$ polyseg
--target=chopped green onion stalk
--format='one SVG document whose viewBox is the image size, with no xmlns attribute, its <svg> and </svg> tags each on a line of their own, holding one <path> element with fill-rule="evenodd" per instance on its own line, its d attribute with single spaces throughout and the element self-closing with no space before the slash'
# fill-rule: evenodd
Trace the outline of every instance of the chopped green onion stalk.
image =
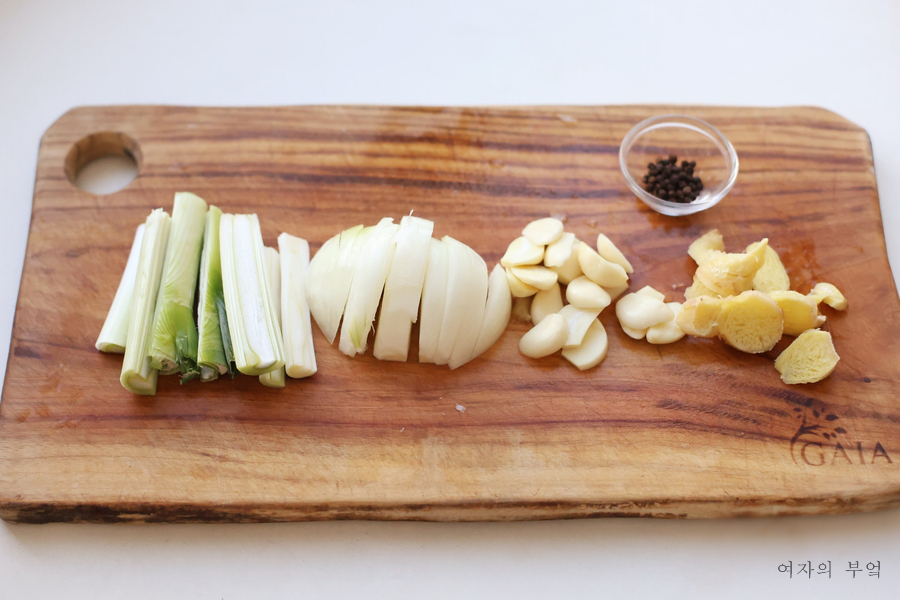
<svg viewBox="0 0 900 600">
<path fill-rule="evenodd" d="M 284 345 L 286 374 L 293 378 L 303 378 L 313 375 L 317 369 L 312 333 L 309 307 L 307 303 L 306 287 L 307 283 L 306 278 L 309 265 L 309 246 L 306 240 L 283 233 L 278 237 L 281 264 L 280 271 L 281 277 L 280 314 Z"/>
<path fill-rule="evenodd" d="M 146 222 L 137 269 L 122 371 L 120 381 L 124 387 L 135 394 L 152 395 L 156 393 L 158 370 L 150 367 L 149 350 L 154 314 L 167 250 L 170 225 L 170 216 L 161 209 L 155 209 L 151 213 Z"/>
<path fill-rule="evenodd" d="M 193 313 L 193 309 L 207 210 L 207 203 L 193 193 L 181 192 L 175 194 L 170 236 L 166 253 L 166 262 L 154 319 L 154 331 L 149 352 L 152 367 L 161 370 L 163 374 L 181 372 L 183 382 L 200 375 L 197 363 L 198 335 Z"/>
<path fill-rule="evenodd" d="M 256 215 L 235 215 L 223 214 L 220 221 L 220 248 L 222 276 L 228 327 L 237 370 L 245 374 L 257 376 L 274 371 L 284 366 L 284 356 L 282 336 L 267 279 L 263 244 L 259 221 Z"/>
<path fill-rule="evenodd" d="M 197 360 L 202 381 L 213 381 L 221 374 L 230 373 L 235 376 L 234 360 L 227 328 L 220 256 L 219 227 L 222 211 L 214 206 L 210 206 L 206 216 L 206 222 L 200 266 L 198 321 L 198 334 L 199 338 Z M 223 323 L 225 327 L 223 336 Z"/>
<path fill-rule="evenodd" d="M 128 332 L 128 327 L 130 319 L 131 305 L 145 225 L 141 224 L 137 229 L 127 261 L 126 266 L 112 304 L 95 346 L 99 351 L 111 353 L 124 353 Z"/>
<path fill-rule="evenodd" d="M 281 326 L 281 320 L 282 316 L 280 306 L 281 286 L 280 260 L 278 251 L 273 248 L 265 247 L 264 250 L 265 263 L 267 274 L 266 279 L 268 283 L 279 327 Z M 281 388 L 285 387 L 285 369 L 283 366 L 275 370 L 259 376 L 260 383 L 268 387 L 277 388 Z"/>
</svg>

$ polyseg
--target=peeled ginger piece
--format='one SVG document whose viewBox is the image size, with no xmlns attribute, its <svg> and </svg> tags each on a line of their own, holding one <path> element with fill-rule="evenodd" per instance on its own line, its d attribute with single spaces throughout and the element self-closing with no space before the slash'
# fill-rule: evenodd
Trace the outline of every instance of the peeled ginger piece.
<svg viewBox="0 0 900 600">
<path fill-rule="evenodd" d="M 748 291 L 736 296 L 727 298 L 722 301 L 722 308 L 718 318 L 719 338 L 739 350 L 750 353 L 761 353 L 772 349 L 781 337 L 783 332 L 783 312 L 775 301 L 764 293 L 756 291 Z"/>
<path fill-rule="evenodd" d="M 837 310 L 846 310 L 848 307 L 848 302 L 842 293 L 832 284 L 823 282 L 815 285 L 809 296 L 813 298 L 817 304 L 822 302 Z"/>
<path fill-rule="evenodd" d="M 752 282 L 753 289 L 765 292 L 782 291 L 786 291 L 790 290 L 790 280 L 777 252 L 769 245 L 765 251 L 763 264 L 754 276 Z M 760 242 L 755 242 L 747 247 L 746 252 L 751 253 Z"/>
<path fill-rule="evenodd" d="M 763 264 L 768 246 L 768 240 L 764 238 L 754 248 L 751 252 L 740 254 L 732 254 L 713 250 L 706 254 L 706 259 L 697 269 L 696 276 L 704 285 L 717 294 L 723 296 L 738 294 L 752 289 L 753 279 Z"/>
<path fill-rule="evenodd" d="M 562 356 L 580 370 L 587 370 L 597 365 L 605 359 L 608 349 L 608 338 L 604 327 L 598 319 L 593 319 L 580 345 L 576 347 L 562 349 Z"/>
<path fill-rule="evenodd" d="M 715 251 L 724 252 L 725 248 L 721 233 L 716 228 L 707 232 L 689 245 L 688 252 L 689 256 L 699 265 L 705 262 L 711 252 Z"/>
<path fill-rule="evenodd" d="M 717 297 L 721 297 L 720 295 L 706 286 L 699 280 L 695 274 L 693 277 L 693 284 L 687 288 L 684 293 L 686 301 L 688 300 L 702 296 Z"/>
<path fill-rule="evenodd" d="M 676 313 L 675 322 L 686 334 L 695 336 L 711 338 L 719 334 L 718 320 L 722 307 L 722 299 L 706 296 L 701 296 L 686 301 Z"/>
<path fill-rule="evenodd" d="M 787 384 L 813 383 L 821 380 L 831 374 L 840 358 L 834 348 L 830 333 L 820 330 L 808 330 L 796 338 L 779 356 L 775 362 L 775 367 L 781 375 L 781 379 Z"/>
<path fill-rule="evenodd" d="M 818 312 L 817 305 L 814 299 L 794 291 L 773 291 L 768 294 L 778 305 L 782 310 L 784 317 L 784 334 L 793 336 L 797 336 L 809 329 L 815 329 L 818 325 Z"/>
</svg>

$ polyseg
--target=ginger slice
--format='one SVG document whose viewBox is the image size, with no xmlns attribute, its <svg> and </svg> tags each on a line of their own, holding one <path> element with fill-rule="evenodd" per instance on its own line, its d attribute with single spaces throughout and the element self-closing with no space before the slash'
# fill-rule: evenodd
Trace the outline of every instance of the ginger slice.
<svg viewBox="0 0 900 600">
<path fill-rule="evenodd" d="M 687 334 L 702 337 L 715 337 L 719 332 L 717 323 L 722 307 L 722 299 L 706 296 L 700 296 L 686 301 L 676 313 L 675 323 Z"/>
<path fill-rule="evenodd" d="M 737 296 L 727 298 L 722 301 L 722 308 L 718 318 L 719 338 L 739 350 L 750 353 L 761 353 L 770 350 L 783 335 L 783 312 L 774 300 L 764 293 L 756 291 L 746 291 Z"/>
<path fill-rule="evenodd" d="M 831 374 L 840 359 L 834 348 L 830 333 L 820 330 L 808 330 L 796 338 L 778 357 L 775 362 L 775 367 L 781 375 L 781 379 L 787 384 L 813 383 L 821 380 Z"/>
<path fill-rule="evenodd" d="M 780 291 L 786 291 L 790 290 L 790 281 L 788 275 L 778 254 L 771 246 L 768 246 L 765 251 L 763 264 L 753 278 L 752 283 L 753 289 L 765 292 Z M 760 242 L 755 242 L 747 247 L 746 252 L 751 253 Z"/>
<path fill-rule="evenodd" d="M 784 317 L 784 334 L 793 336 L 797 336 L 809 329 L 815 329 L 818 325 L 818 312 L 817 305 L 814 299 L 794 291 L 773 291 L 768 294 L 778 305 L 782 310 Z"/>
<path fill-rule="evenodd" d="M 707 232 L 689 245 L 688 252 L 689 256 L 699 265 L 706 261 L 709 254 L 714 251 L 724 252 L 725 248 L 721 233 L 716 228 Z"/>
<path fill-rule="evenodd" d="M 813 298 L 817 304 L 822 302 L 837 310 L 846 310 L 848 307 L 848 302 L 842 293 L 832 284 L 823 282 L 815 285 L 809 296 Z"/>
<path fill-rule="evenodd" d="M 721 297 L 720 295 L 707 287 L 701 282 L 700 282 L 695 273 L 693 277 L 693 281 L 692 285 L 685 289 L 684 295 L 686 300 L 688 300 L 702 296 L 706 296 L 716 298 Z"/>
<path fill-rule="evenodd" d="M 751 252 L 740 254 L 733 254 L 712 250 L 706 255 L 707 259 L 699 266 L 696 272 L 696 277 L 707 287 L 714 292 L 722 296 L 729 296 L 751 290 L 754 277 L 763 264 L 768 241 L 765 237 L 754 248 Z"/>
</svg>

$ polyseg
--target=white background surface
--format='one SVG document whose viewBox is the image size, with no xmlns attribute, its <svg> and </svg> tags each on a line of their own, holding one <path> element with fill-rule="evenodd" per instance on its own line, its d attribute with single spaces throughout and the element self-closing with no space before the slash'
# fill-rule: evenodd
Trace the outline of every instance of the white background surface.
<svg viewBox="0 0 900 600">
<path fill-rule="evenodd" d="M 43 131 L 61 114 L 75 105 L 150 103 L 225 105 L 269 105 L 315 103 L 463 104 L 592 104 L 665 102 L 752 105 L 818 104 L 865 126 L 872 138 L 891 263 L 900 266 L 900 3 L 895 1 L 733 2 L 491 2 L 256 2 L 156 2 L 0 0 L 0 341 L 9 339 L 27 234 L 38 143 Z M 867 515 L 700 522 L 613 520 L 501 524 L 334 523 L 233 526 L 0 526 L 0 598 L 149 598 L 641 598 L 896 598 L 900 573 L 900 510 Z M 776 568 L 783 561 L 833 562 L 833 578 L 789 579 Z M 849 578 L 846 562 L 881 560 L 882 578 Z M 1 373 L 8 353 L 0 349 Z"/>
</svg>

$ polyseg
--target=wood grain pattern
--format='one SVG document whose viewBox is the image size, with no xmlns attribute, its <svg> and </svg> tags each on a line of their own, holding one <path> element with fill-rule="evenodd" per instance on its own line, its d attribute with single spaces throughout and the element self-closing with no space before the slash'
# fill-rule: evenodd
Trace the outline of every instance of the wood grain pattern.
<svg viewBox="0 0 900 600">
<path fill-rule="evenodd" d="M 266 108 L 90 107 L 71 110 L 50 128 L 41 143 L 31 227 L 0 412 L 0 516 L 9 521 L 269 521 L 323 519 L 501 520 L 612 516 L 699 517 L 820 513 L 871 510 L 900 505 L 900 302 L 888 267 L 869 140 L 863 130 L 832 113 L 816 108 L 759 109 L 643 106 L 637 107 L 444 108 L 312 107 Z M 581 374 L 557 356 L 535 362 L 518 355 L 517 342 L 527 326 L 515 322 L 494 348 L 462 369 L 345 358 L 316 331 L 319 373 L 279 391 L 262 387 L 255 378 L 180 386 L 175 378 L 162 378 L 156 398 L 133 397 L 119 386 L 120 357 L 100 354 L 93 347 L 125 264 L 134 229 L 154 206 L 168 208 L 177 190 L 191 190 L 227 212 L 258 212 L 267 244 L 283 230 L 309 239 L 314 250 L 342 228 L 415 212 L 436 222 L 435 236 L 450 234 L 478 250 L 492 266 L 528 220 L 554 213 L 568 215 L 567 229 L 588 240 L 602 230 L 619 243 L 635 267 L 633 290 L 649 283 L 678 297 L 694 271 L 685 249 L 692 238 L 717 226 L 732 249 L 767 236 L 783 258 L 796 288 L 805 293 L 816 281 L 830 281 L 846 292 L 852 306 L 846 314 L 824 309 L 841 361 L 831 378 L 815 385 L 783 386 L 769 356 L 744 355 L 715 340 L 687 339 L 663 348 L 632 340 L 620 331 L 610 309 L 600 316 L 610 334 L 609 356 L 599 368 Z M 633 124 L 650 115 L 676 111 L 708 120 L 730 137 L 741 159 L 741 172 L 734 190 L 718 207 L 677 220 L 650 211 L 628 192 L 617 163 L 618 143 Z M 93 196 L 72 186 L 65 165 L 116 140 L 139 161 L 140 174 L 129 187 L 110 196 Z M 97 132 L 108 132 L 91 142 L 78 142 Z"/>
</svg>

